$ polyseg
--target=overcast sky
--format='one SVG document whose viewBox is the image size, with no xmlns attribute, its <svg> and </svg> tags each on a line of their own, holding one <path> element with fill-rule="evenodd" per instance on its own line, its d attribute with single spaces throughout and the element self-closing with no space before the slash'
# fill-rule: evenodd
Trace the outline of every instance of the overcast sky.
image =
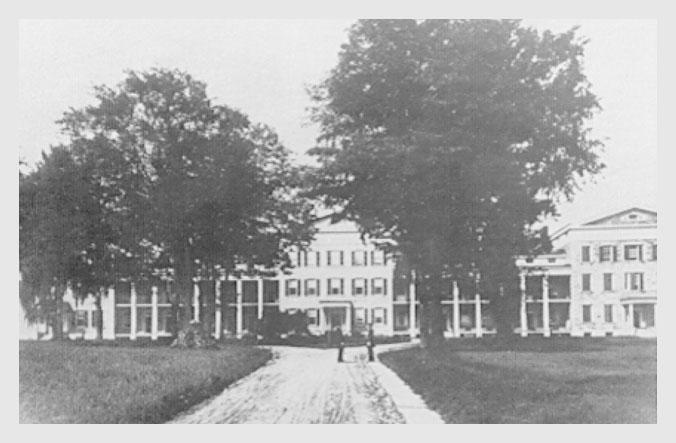
<svg viewBox="0 0 676 443">
<path fill-rule="evenodd" d="M 322 80 L 337 61 L 337 55 L 351 21 L 313 20 L 263 21 L 23 21 L 20 25 L 19 56 L 19 128 L 20 156 L 30 162 L 36 161 L 43 149 L 61 140 L 55 121 L 70 107 L 80 107 L 92 102 L 92 86 L 100 84 L 115 85 L 123 79 L 123 70 L 156 67 L 179 68 L 206 82 L 209 94 L 218 102 L 240 109 L 256 121 L 263 122 L 275 128 L 285 145 L 300 156 L 312 146 L 318 131 L 317 127 L 309 125 L 307 108 L 310 103 L 304 87 Z M 594 183 L 585 184 L 572 202 L 560 205 L 561 218 L 550 222 L 553 229 L 567 222 L 579 222 L 634 206 L 657 210 L 657 26 L 655 21 L 568 21 L 526 20 L 527 24 L 560 32 L 579 23 L 581 34 L 589 38 L 585 60 L 586 72 L 604 109 L 592 122 L 593 134 L 607 142 L 602 157 L 607 167 Z"/>
</svg>

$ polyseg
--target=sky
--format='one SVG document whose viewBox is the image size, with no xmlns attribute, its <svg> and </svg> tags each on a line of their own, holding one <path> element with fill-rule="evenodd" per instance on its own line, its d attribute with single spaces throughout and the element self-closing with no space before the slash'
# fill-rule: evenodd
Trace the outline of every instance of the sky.
<svg viewBox="0 0 676 443">
<path fill-rule="evenodd" d="M 178 68 L 207 83 L 208 93 L 216 102 L 244 111 L 253 121 L 266 123 L 276 130 L 285 146 L 293 151 L 299 161 L 304 161 L 304 153 L 314 145 L 319 128 L 310 123 L 308 108 L 311 104 L 305 88 L 324 79 L 336 63 L 341 44 L 346 41 L 348 28 L 354 20 L 221 20 L 199 21 L 151 20 L 62 20 L 58 21 L 21 21 L 19 29 L 19 156 L 30 163 L 38 161 L 42 150 L 63 140 L 56 122 L 66 110 L 93 103 L 93 86 L 103 84 L 113 86 L 122 80 L 126 69 L 142 70 L 154 67 Z M 585 71 L 604 109 L 590 122 L 593 136 L 605 141 L 601 157 L 607 168 L 592 181 L 585 182 L 571 202 L 562 202 L 559 206 L 560 217 L 546 221 L 552 231 L 568 223 L 579 223 L 634 206 L 657 210 L 657 21 L 619 20 L 524 20 L 527 25 L 559 32 L 579 24 L 581 35 L 589 39 L 585 54 Z"/>
</svg>

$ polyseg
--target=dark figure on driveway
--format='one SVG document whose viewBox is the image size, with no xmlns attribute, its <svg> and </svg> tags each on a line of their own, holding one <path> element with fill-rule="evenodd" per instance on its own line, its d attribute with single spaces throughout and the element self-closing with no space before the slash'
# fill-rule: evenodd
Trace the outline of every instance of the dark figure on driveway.
<svg viewBox="0 0 676 443">
<path fill-rule="evenodd" d="M 344 340 L 344 338 L 341 327 L 336 327 L 336 328 L 333 335 L 334 339 L 338 346 L 338 362 L 343 362 Z"/>
<path fill-rule="evenodd" d="M 369 323 L 369 326 L 367 342 L 368 360 L 371 362 L 375 361 L 374 360 L 374 353 L 375 341 L 374 336 L 373 325 Z"/>
</svg>

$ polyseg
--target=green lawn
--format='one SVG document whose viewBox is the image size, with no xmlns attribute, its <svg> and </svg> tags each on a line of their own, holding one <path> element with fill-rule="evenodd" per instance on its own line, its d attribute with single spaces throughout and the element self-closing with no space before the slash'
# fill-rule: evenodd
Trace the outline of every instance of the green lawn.
<svg viewBox="0 0 676 443">
<path fill-rule="evenodd" d="M 625 338 L 584 339 L 568 338 L 526 338 L 509 345 L 498 344 L 494 339 L 480 339 L 458 339 L 447 342 L 441 350 L 430 352 L 417 348 L 387 353 L 381 356 L 382 362 L 395 371 L 448 423 L 656 423 L 656 340 Z"/>
<path fill-rule="evenodd" d="M 20 423 L 158 423 L 166 421 L 179 412 L 219 392 L 229 384 L 263 365 L 271 356 L 270 351 L 247 346 L 227 345 L 219 350 L 181 350 L 163 347 L 85 346 L 68 343 L 34 342 L 20 342 Z"/>
</svg>

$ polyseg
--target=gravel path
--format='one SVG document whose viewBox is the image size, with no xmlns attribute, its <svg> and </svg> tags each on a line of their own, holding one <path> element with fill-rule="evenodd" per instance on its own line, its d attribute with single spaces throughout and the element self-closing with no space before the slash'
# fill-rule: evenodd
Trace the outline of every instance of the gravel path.
<svg viewBox="0 0 676 443">
<path fill-rule="evenodd" d="M 371 365 L 366 360 L 365 348 L 345 348 L 344 363 L 336 363 L 337 351 L 305 348 L 273 347 L 274 359 L 267 365 L 235 383 L 218 396 L 199 405 L 175 418 L 173 423 L 404 423 L 404 418 L 395 405 L 392 398 L 383 387 Z"/>
</svg>

